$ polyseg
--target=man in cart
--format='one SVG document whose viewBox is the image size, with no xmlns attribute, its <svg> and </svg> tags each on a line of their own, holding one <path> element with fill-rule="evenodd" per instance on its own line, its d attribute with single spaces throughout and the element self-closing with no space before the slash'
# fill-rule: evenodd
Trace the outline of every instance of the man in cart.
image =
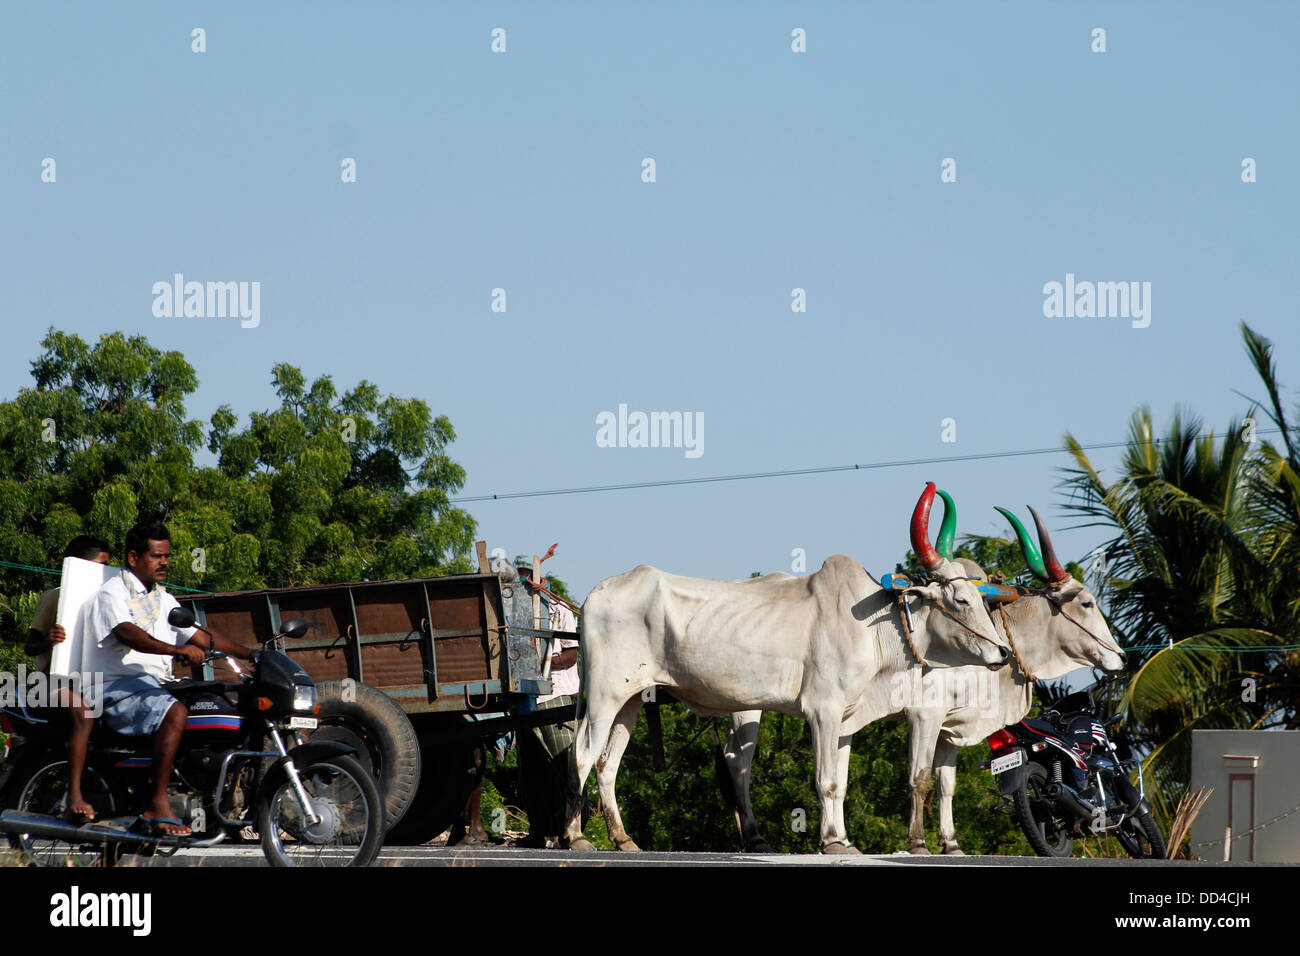
<svg viewBox="0 0 1300 956">
<path fill-rule="evenodd" d="M 564 827 L 568 755 L 575 738 L 577 721 L 572 718 L 564 722 L 548 724 L 519 732 L 518 743 L 524 795 L 530 830 L 529 835 L 520 845 L 544 849 L 548 838 L 558 838 Z M 570 605 L 548 589 L 549 579 L 544 577 L 537 583 L 533 583 L 531 569 L 520 568 L 520 575 L 530 592 L 540 592 L 543 604 L 548 608 L 549 628 L 554 631 L 574 633 L 575 638 L 557 638 L 551 651 L 550 666 L 551 694 L 537 697 L 537 710 L 556 709 L 575 705 L 579 691 L 577 623 Z"/>
</svg>

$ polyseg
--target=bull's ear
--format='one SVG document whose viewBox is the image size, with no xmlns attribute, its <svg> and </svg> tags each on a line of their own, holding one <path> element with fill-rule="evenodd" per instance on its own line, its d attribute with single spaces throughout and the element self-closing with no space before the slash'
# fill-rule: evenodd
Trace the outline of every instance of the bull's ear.
<svg viewBox="0 0 1300 956">
<path fill-rule="evenodd" d="M 906 588 L 903 592 L 910 597 L 914 597 L 927 598 L 931 600 L 939 600 L 941 593 L 941 585 L 936 582 L 931 582 L 925 585 L 916 585 Z"/>
</svg>

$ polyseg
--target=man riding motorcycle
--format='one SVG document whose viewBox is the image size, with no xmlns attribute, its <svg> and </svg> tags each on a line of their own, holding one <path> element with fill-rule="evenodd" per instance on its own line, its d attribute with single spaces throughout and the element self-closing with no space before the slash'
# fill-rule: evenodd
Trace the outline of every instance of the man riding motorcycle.
<svg viewBox="0 0 1300 956">
<path fill-rule="evenodd" d="M 175 657 L 194 665 L 202 662 L 209 639 L 195 628 L 176 628 L 167 623 L 169 612 L 180 605 L 164 588 L 170 560 L 170 534 L 161 523 L 139 523 L 126 534 L 125 547 L 127 568 L 102 586 L 86 608 L 82 671 L 104 674 L 103 723 L 123 735 L 154 737 L 152 808 L 141 814 L 140 827 L 152 835 L 188 836 L 193 831 L 173 815 L 167 792 L 174 761 L 186 724 L 188 710 L 165 687 L 174 680 L 170 668 Z M 253 652 L 213 631 L 212 646 L 233 657 L 251 661 Z"/>
</svg>

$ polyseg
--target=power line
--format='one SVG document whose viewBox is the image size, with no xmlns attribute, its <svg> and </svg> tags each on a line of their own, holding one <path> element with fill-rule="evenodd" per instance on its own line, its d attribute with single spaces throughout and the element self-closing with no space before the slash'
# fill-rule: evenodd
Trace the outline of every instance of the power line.
<svg viewBox="0 0 1300 956">
<path fill-rule="evenodd" d="M 60 576 L 62 573 L 61 569 L 53 569 L 0 560 L 0 567 L 5 567 L 39 573 Z M 163 587 L 170 591 L 183 591 L 202 594 L 208 594 L 212 592 L 172 584 L 168 584 Z"/>
<path fill-rule="evenodd" d="M 449 503 L 455 504 L 488 501 L 641 489 L 772 478 L 814 475 L 857 470 L 871 470 L 932 464 L 939 464 L 1063 453 L 1066 449 L 1059 447 L 1042 448 L 866 463 L 690 478 L 646 481 L 449 498 Z M 1156 438 L 1145 442 L 1135 443 L 1131 440 L 1080 445 L 1080 450 L 1089 451 L 1128 447 L 1133 444 L 1148 444 L 1156 445 L 1167 443 L 1170 439 Z M 1281 434 L 1281 428 L 1256 429 L 1255 434 Z"/>
</svg>

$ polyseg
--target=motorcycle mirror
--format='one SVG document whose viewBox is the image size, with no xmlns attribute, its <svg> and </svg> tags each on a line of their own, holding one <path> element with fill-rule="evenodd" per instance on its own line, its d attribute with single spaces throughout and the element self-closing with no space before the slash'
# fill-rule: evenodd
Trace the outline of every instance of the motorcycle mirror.
<svg viewBox="0 0 1300 956">
<path fill-rule="evenodd" d="M 169 612 L 168 619 L 168 623 L 172 626 L 178 628 L 187 628 L 195 626 L 196 622 L 195 615 L 188 609 L 181 607 L 176 607 Z"/>
<path fill-rule="evenodd" d="M 286 622 L 282 622 L 280 629 L 280 636 L 286 637 L 292 639 L 298 639 L 303 638 L 313 625 L 305 619 L 297 618 Z"/>
</svg>

